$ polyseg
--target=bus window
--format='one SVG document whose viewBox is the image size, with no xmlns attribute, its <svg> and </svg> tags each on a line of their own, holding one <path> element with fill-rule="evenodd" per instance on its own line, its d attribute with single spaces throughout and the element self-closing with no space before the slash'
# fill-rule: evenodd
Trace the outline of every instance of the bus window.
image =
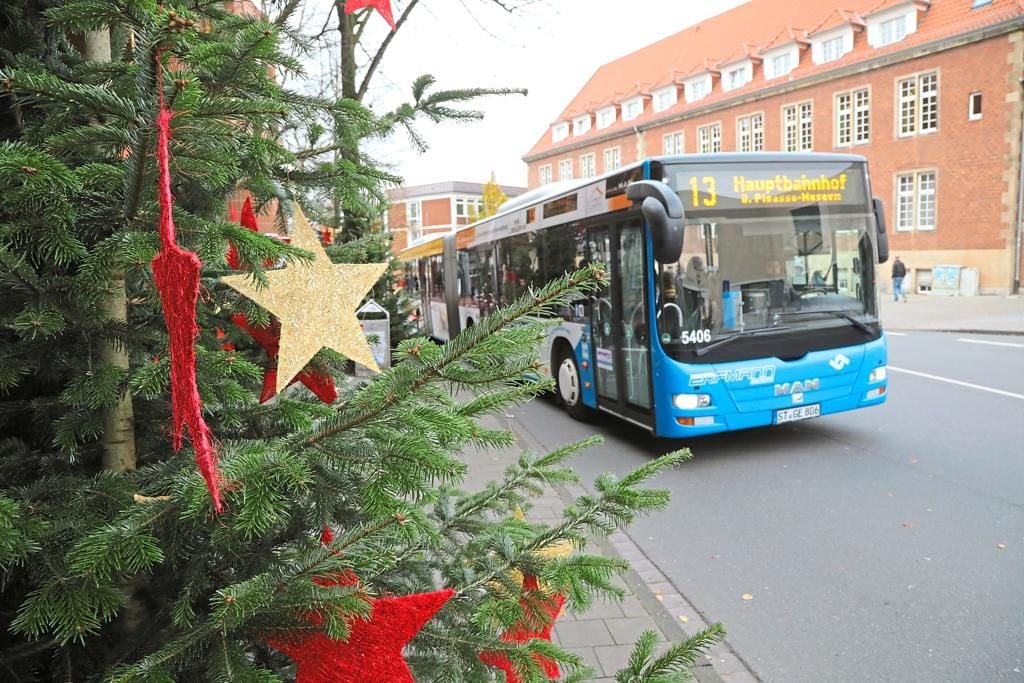
<svg viewBox="0 0 1024 683">
<path fill-rule="evenodd" d="M 494 262 L 494 251 L 492 246 L 485 246 L 463 252 L 467 255 L 469 278 L 469 297 L 470 301 L 467 305 L 478 307 L 481 316 L 490 314 L 495 307 Z"/>
<path fill-rule="evenodd" d="M 507 305 L 524 295 L 532 286 L 541 284 L 538 269 L 539 264 L 537 250 L 535 243 L 537 233 L 528 233 L 515 236 L 502 241 L 500 246 L 499 278 L 501 290 L 501 304 Z"/>
</svg>

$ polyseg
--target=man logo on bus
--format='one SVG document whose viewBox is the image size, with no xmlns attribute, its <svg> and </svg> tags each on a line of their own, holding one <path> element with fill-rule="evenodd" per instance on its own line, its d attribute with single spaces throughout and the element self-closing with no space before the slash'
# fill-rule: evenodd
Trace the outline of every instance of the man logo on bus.
<svg viewBox="0 0 1024 683">
<path fill-rule="evenodd" d="M 789 382 L 774 385 L 774 393 L 776 397 L 789 395 L 793 396 L 800 395 L 807 391 L 811 391 L 820 389 L 820 378 L 811 379 L 789 383 Z"/>
</svg>

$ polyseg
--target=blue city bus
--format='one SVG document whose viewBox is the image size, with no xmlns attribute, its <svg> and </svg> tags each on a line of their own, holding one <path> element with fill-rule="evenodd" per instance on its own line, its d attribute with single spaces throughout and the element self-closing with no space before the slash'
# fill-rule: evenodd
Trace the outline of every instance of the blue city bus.
<svg viewBox="0 0 1024 683">
<path fill-rule="evenodd" d="M 571 303 L 553 323 L 540 356 L 557 382 L 556 398 L 571 416 L 582 420 L 601 412 L 618 416 L 663 437 L 678 438 L 791 422 L 881 404 L 886 400 L 886 341 L 880 324 L 876 280 L 889 252 L 881 201 L 872 198 L 866 160 L 856 155 L 801 153 L 737 153 L 654 157 L 597 178 L 549 184 L 505 203 L 498 214 L 449 234 L 422 241 L 398 255 L 405 263 L 404 287 L 417 302 L 422 331 L 443 342 L 496 307 L 586 263 L 603 263 L 610 278 L 603 291 Z"/>
</svg>

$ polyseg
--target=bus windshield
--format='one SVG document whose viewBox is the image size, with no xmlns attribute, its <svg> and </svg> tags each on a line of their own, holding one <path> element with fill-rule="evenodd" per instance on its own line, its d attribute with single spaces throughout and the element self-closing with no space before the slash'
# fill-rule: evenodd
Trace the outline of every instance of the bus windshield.
<svg viewBox="0 0 1024 683">
<path fill-rule="evenodd" d="M 866 190 L 864 169 L 860 164 L 840 161 L 808 167 L 735 167 L 681 164 L 666 167 L 668 177 L 683 199 L 687 217 L 682 255 L 677 263 L 657 264 L 658 301 L 656 305 L 659 339 L 666 352 L 677 359 L 692 360 L 733 337 L 737 347 L 743 338 L 790 337 L 831 328 L 852 327 L 854 335 L 879 335 L 874 283 L 874 249 L 869 228 L 873 227 Z"/>
</svg>

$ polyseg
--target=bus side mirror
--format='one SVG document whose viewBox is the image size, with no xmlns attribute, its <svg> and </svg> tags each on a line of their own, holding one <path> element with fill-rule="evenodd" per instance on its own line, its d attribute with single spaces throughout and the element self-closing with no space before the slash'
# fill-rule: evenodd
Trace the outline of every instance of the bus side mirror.
<svg viewBox="0 0 1024 683">
<path fill-rule="evenodd" d="M 682 254 L 685 218 L 683 205 L 677 194 L 663 182 L 644 180 L 632 183 L 627 187 L 626 195 L 629 200 L 635 203 L 642 200 L 641 209 L 651 232 L 655 260 L 664 264 L 677 262 Z"/>
<path fill-rule="evenodd" d="M 877 228 L 877 236 L 878 258 L 880 264 L 887 262 L 889 255 L 889 247 L 888 236 L 886 230 L 886 224 L 884 207 L 882 201 L 879 197 L 873 197 L 872 202 Z"/>
</svg>

